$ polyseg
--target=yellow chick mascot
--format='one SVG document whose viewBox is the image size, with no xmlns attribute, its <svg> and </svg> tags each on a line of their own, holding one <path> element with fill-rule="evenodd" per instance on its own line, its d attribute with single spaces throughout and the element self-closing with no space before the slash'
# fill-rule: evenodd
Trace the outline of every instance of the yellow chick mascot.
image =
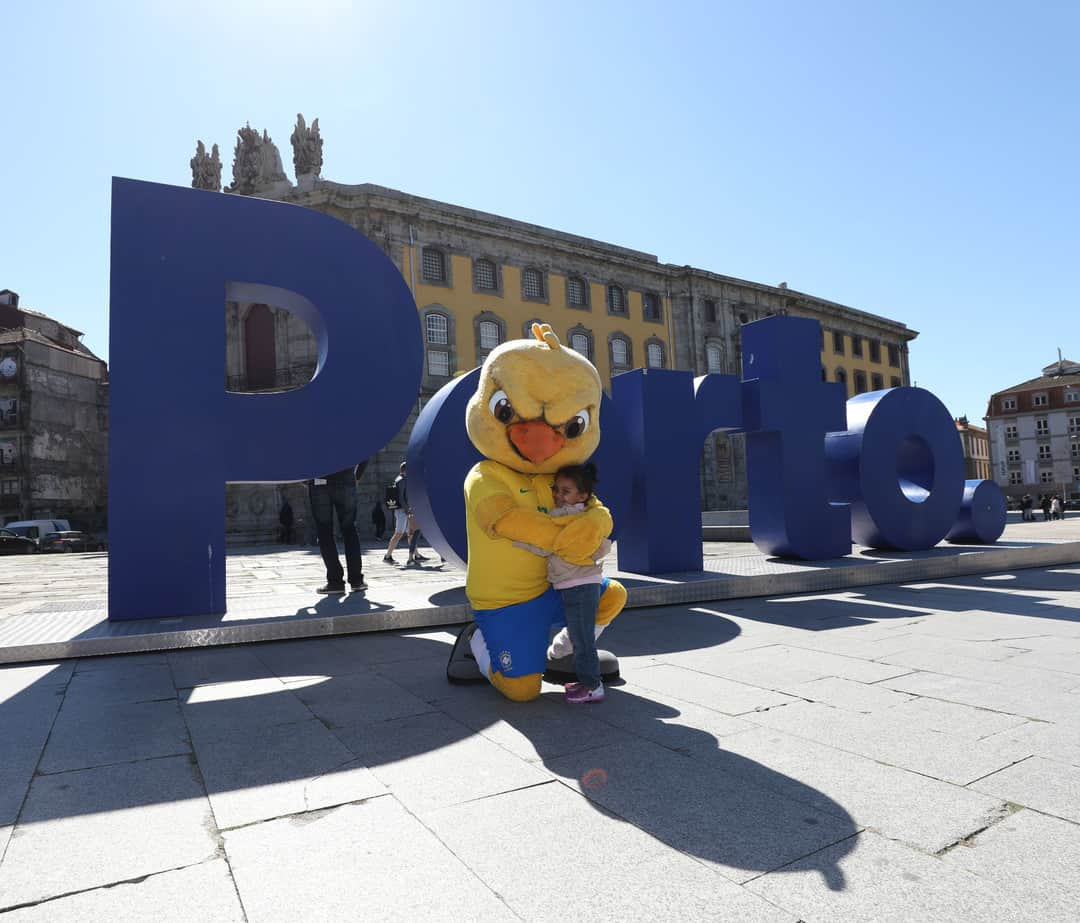
<svg viewBox="0 0 1080 923">
<path fill-rule="evenodd" d="M 525 702 L 539 697 L 552 627 L 564 624 L 560 597 L 548 582 L 545 558 L 516 546 L 515 542 L 535 546 L 576 564 L 590 564 L 593 554 L 612 529 L 612 516 L 594 495 L 580 514 L 553 518 L 552 476 L 561 466 L 586 462 L 599 445 L 601 381 L 596 368 L 578 353 L 563 347 L 549 325 L 533 324 L 534 340 L 511 340 L 492 350 L 483 365 L 478 386 L 465 411 L 469 439 L 486 458 L 471 469 L 464 484 L 468 549 L 466 589 L 477 627 L 469 642 L 480 671 L 507 699 Z M 606 579 L 596 618 L 596 636 L 618 615 L 626 601 L 626 590 L 616 581 Z M 552 645 L 563 655 L 570 650 L 564 627 Z"/>
</svg>

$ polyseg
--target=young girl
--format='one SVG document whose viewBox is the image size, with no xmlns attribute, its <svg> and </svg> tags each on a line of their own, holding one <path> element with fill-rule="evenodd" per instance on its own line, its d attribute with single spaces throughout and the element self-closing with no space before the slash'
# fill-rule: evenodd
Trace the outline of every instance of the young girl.
<svg viewBox="0 0 1080 923">
<path fill-rule="evenodd" d="M 528 545 L 522 547 L 547 556 L 548 580 L 562 597 L 569 638 L 573 645 L 575 672 L 579 681 L 566 685 L 566 701 L 575 704 L 602 701 L 604 697 L 595 638 L 597 610 L 602 590 L 603 579 L 600 561 L 611 550 L 611 542 L 605 538 L 586 564 L 576 564 Z M 596 466 L 592 463 L 565 466 L 556 472 L 552 492 L 556 506 L 549 514 L 555 518 L 584 512 L 598 479 Z"/>
</svg>

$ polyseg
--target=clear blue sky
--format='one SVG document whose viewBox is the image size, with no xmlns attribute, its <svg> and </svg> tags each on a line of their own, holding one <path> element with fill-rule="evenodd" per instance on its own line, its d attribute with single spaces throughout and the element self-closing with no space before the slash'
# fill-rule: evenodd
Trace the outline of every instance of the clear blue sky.
<svg viewBox="0 0 1080 923">
<path fill-rule="evenodd" d="M 902 321 L 921 332 L 911 349 L 912 378 L 941 397 L 953 413 L 981 419 L 989 393 L 1038 374 L 1057 352 L 1080 360 L 1080 312 L 1073 275 L 1080 265 L 1080 46 L 1080 4 L 1062 3 L 794 2 L 380 2 L 249 0 L 85 3 L 44 1 L 5 5 L 1 98 L 7 131 L 0 152 L 5 187 L 0 225 L 0 286 L 18 290 L 24 303 L 85 331 L 88 346 L 107 356 L 109 181 L 112 174 L 187 186 L 196 139 L 220 144 L 228 182 L 236 129 L 246 121 L 271 133 L 291 174 L 289 137 L 297 111 L 319 119 L 325 143 L 323 177 L 346 183 L 372 182 L 652 252 L 662 259 L 797 289 Z"/>
</svg>

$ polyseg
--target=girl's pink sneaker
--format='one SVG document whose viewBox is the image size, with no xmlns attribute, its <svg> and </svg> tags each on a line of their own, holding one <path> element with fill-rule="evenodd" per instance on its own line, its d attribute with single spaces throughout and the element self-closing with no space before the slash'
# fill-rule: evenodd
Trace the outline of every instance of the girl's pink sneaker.
<svg viewBox="0 0 1080 923">
<path fill-rule="evenodd" d="M 579 704 L 597 702 L 602 702 L 604 699 L 604 688 L 601 682 L 595 689 L 590 689 L 580 683 L 574 683 L 567 684 L 565 697 L 568 704 Z"/>
</svg>

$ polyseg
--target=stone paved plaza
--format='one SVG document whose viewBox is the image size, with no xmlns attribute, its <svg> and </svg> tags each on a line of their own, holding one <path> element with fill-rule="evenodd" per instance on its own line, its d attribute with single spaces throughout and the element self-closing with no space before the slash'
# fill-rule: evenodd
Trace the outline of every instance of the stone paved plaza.
<svg viewBox="0 0 1080 923">
<path fill-rule="evenodd" d="M 1080 566 L 1061 566 L 909 585 L 626 611 L 603 641 L 620 656 L 623 678 L 600 705 L 568 707 L 555 685 L 527 706 L 504 702 L 487 686 L 449 686 L 444 671 L 454 630 L 395 632 L 0 667 L 0 908 L 4 921 L 185 920 L 459 920 L 987 921 L 1077 921 L 1080 904 Z M 435 579 L 370 568 L 371 582 Z"/>
</svg>

